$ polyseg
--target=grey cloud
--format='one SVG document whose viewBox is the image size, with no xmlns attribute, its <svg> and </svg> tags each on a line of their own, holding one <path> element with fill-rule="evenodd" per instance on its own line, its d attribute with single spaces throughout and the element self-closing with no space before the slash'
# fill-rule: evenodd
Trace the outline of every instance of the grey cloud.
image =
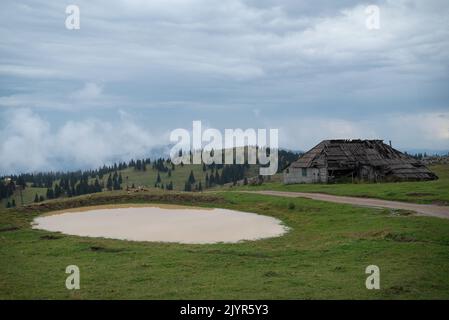
<svg viewBox="0 0 449 320">
<path fill-rule="evenodd" d="M 387 141 L 392 140 L 396 148 L 406 151 L 417 149 L 432 149 L 436 151 L 447 151 L 449 148 L 449 112 L 440 113 L 396 114 L 388 114 L 356 121 L 344 119 L 336 117 L 309 117 L 300 119 L 293 122 L 291 120 L 285 119 L 279 124 L 280 138 L 283 145 L 289 148 L 307 150 L 325 139 L 381 139 Z"/>
<path fill-rule="evenodd" d="M 30 108 L 33 116 L 45 120 L 54 111 L 67 110 L 63 124 L 78 111 L 86 114 L 119 108 L 143 118 L 143 110 L 153 109 L 161 111 L 151 113 L 151 122 L 165 125 L 166 130 L 174 129 L 166 119 L 170 116 L 174 123 L 191 122 L 193 114 L 207 120 L 217 117 L 216 127 L 230 126 L 245 119 L 234 119 L 237 112 L 257 118 L 257 124 L 268 118 L 267 126 L 281 123 L 286 118 L 295 119 L 314 133 L 313 126 L 303 122 L 302 118 L 325 123 L 328 119 L 340 119 L 332 133 L 363 134 L 355 124 L 371 118 L 368 128 L 378 128 L 372 133 L 383 136 L 394 135 L 395 127 L 383 125 L 386 118 L 394 114 L 396 119 L 412 114 L 445 114 L 449 108 L 449 18 L 449 2 L 442 0 L 329 1 L 263 0 L 164 0 L 76 1 L 81 10 L 81 30 L 67 31 L 64 26 L 66 2 L 6 0 L 2 2 L 0 13 L 0 109 Z M 412 143 L 445 146 L 448 140 L 443 133 L 437 140 L 427 139 L 430 133 L 422 128 L 420 136 L 407 134 L 398 140 L 406 147 Z M 381 30 L 369 31 L 365 26 L 367 3 L 380 5 Z M 78 123 L 69 127 L 88 133 L 94 126 L 85 122 L 82 126 Z M 104 123 L 113 123 L 115 112 L 104 112 Z M 425 120 L 423 125 L 432 127 L 431 121 Z M 316 139 L 310 135 L 309 142 Z"/>
</svg>

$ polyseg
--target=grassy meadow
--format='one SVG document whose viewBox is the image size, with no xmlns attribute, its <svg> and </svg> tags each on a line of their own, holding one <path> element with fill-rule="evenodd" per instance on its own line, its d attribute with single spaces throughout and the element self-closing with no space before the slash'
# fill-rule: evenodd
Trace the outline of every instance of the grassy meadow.
<svg viewBox="0 0 449 320">
<path fill-rule="evenodd" d="M 285 185 L 280 181 L 271 183 L 267 182 L 259 186 L 241 186 L 236 189 L 249 190 L 271 190 L 299 192 L 308 192 L 325 193 L 334 195 L 347 196 L 367 197 L 374 198 L 429 204 L 436 204 L 449 205 L 449 164 L 429 166 L 429 168 L 438 175 L 439 180 L 420 182 L 400 182 L 378 183 L 357 183 L 335 184 L 299 184 Z"/>
<path fill-rule="evenodd" d="M 66 199 L 55 200 L 15 209 L 0 208 L 0 299 L 449 299 L 449 220 L 427 217 L 404 216 L 399 212 L 328 203 L 303 199 L 291 199 L 250 194 L 223 192 L 197 194 L 155 191 L 143 192 L 129 195 L 123 190 Z M 32 218 L 49 211 L 105 203 L 165 203 L 227 208 L 257 213 L 279 218 L 291 231 L 282 237 L 234 244 L 217 244 L 197 245 L 137 242 L 71 236 L 30 229 Z M 81 290 L 70 291 L 65 288 L 65 267 L 71 264 L 79 266 L 81 274 Z M 381 290 L 367 290 L 365 268 L 372 264 L 379 265 L 381 272 Z"/>
</svg>

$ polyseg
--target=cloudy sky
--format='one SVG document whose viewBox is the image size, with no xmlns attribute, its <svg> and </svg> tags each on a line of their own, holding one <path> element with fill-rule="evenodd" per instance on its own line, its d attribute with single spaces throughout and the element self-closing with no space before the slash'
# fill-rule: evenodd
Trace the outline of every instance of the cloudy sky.
<svg viewBox="0 0 449 320">
<path fill-rule="evenodd" d="M 304 150 L 327 138 L 377 138 L 392 141 L 394 146 L 402 150 L 449 150 L 449 2 L 445 0 L 344 1 L 326 0 L 312 1 L 290 0 L 99 0 L 42 1 L 2 0 L 0 7 L 0 173 L 94 167 L 116 160 L 145 156 L 150 149 L 167 143 L 170 131 L 177 128 L 191 129 L 193 120 L 202 120 L 204 126 L 216 128 L 279 128 L 281 147 Z M 66 5 L 79 5 L 81 22 L 79 31 L 65 28 Z M 380 10 L 380 29 L 370 30 L 366 25 L 368 5 L 377 5 Z"/>
</svg>

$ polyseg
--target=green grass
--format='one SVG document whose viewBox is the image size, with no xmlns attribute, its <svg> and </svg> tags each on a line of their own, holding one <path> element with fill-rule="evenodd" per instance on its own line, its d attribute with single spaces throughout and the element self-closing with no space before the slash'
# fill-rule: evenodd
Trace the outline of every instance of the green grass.
<svg viewBox="0 0 449 320">
<path fill-rule="evenodd" d="M 0 299 L 241 299 L 449 299 L 449 221 L 436 218 L 392 215 L 390 211 L 341 205 L 303 199 L 290 199 L 257 195 L 220 192 L 208 195 L 165 193 L 142 193 L 128 196 L 124 191 L 63 200 L 45 202 L 40 206 L 12 209 L 0 209 Z M 282 220 L 292 230 L 283 237 L 235 244 L 188 245 L 179 244 L 143 243 L 69 236 L 30 229 L 29 224 L 34 217 L 48 210 L 101 203 L 119 203 L 123 202 L 162 202 L 221 207 L 265 214 Z M 79 265 L 81 272 L 81 290 L 71 292 L 65 288 L 65 267 L 71 264 Z M 381 290 L 370 291 L 365 288 L 365 267 L 373 263 L 381 268 Z"/>
<path fill-rule="evenodd" d="M 206 172 L 210 174 L 210 171 L 203 172 L 201 165 L 185 165 L 183 166 L 176 166 L 174 171 L 171 172 L 171 177 L 169 177 L 167 173 L 160 172 L 161 182 L 162 184 L 166 185 L 172 181 L 174 186 L 174 189 L 180 191 L 184 190 L 184 185 L 188 178 L 191 170 L 193 173 L 197 182 L 201 181 L 204 188 L 205 184 L 205 178 Z M 120 171 L 123 178 L 122 188 L 126 188 L 127 182 L 130 188 L 133 184 L 136 186 L 142 186 L 153 189 L 157 179 L 158 171 L 151 168 L 151 165 L 147 165 L 147 171 L 138 171 L 133 168 L 129 168 Z M 127 176 L 129 180 L 125 180 Z M 106 175 L 105 179 L 107 179 Z"/>
<path fill-rule="evenodd" d="M 46 193 L 47 189 L 43 188 L 27 187 L 22 191 L 23 203 L 26 204 L 34 203 L 35 195 L 38 194 L 38 196 L 42 196 L 46 197 Z M 21 205 L 22 201 L 22 199 L 19 191 L 16 191 L 13 196 L 12 196 L 8 199 L 1 199 L 0 203 L 2 207 L 6 207 L 8 201 L 12 202 L 13 198 L 14 199 L 17 206 Z"/>
<path fill-rule="evenodd" d="M 206 173 L 210 175 L 212 170 L 203 171 L 203 165 L 177 165 L 171 173 L 171 177 L 168 176 L 168 173 L 160 172 L 161 183 L 165 186 L 171 182 L 172 182 L 175 191 L 184 191 L 185 182 L 187 181 L 192 170 L 197 183 L 201 182 L 203 189 L 206 189 Z M 122 170 L 118 170 L 118 173 L 121 173 L 123 178 L 122 189 L 126 189 L 127 185 L 130 189 L 133 184 L 136 188 L 141 187 L 152 190 L 158 190 L 161 188 L 155 188 L 155 184 L 157 179 L 158 171 L 152 168 L 152 165 L 147 165 L 147 171 L 138 171 L 133 168 L 129 168 Z M 24 204 L 30 204 L 34 202 L 36 193 L 40 196 L 46 197 L 47 188 L 37 188 L 29 186 L 22 191 L 23 201 Z M 16 191 L 9 199 L 1 199 L 1 206 L 6 207 L 8 201 L 15 200 L 17 206 L 21 205 L 21 199 L 20 192 Z M 251 166 L 245 174 L 249 177 L 256 176 L 258 173 L 258 166 Z M 98 179 L 106 186 L 108 175 L 107 173 L 102 179 Z M 94 183 L 95 178 L 90 177 L 90 183 Z M 221 174 L 221 168 L 217 171 Z M 218 186 L 213 189 L 222 188 Z M 56 181 L 55 184 L 60 182 Z"/>
<path fill-rule="evenodd" d="M 206 184 L 205 181 L 206 173 L 210 175 L 212 170 L 203 171 L 202 165 L 177 165 L 169 178 L 168 173 L 159 172 L 162 184 L 166 185 L 172 181 L 174 186 L 174 190 L 183 191 L 185 184 L 192 170 L 197 183 L 201 182 L 204 189 Z M 149 188 L 154 188 L 154 185 L 157 179 L 158 171 L 151 168 L 151 165 L 147 165 L 147 171 L 138 171 L 133 168 L 129 168 L 119 171 L 122 175 L 123 181 L 122 187 L 126 189 L 126 185 L 130 186 L 133 184 L 136 186 L 143 186 Z M 247 172 L 247 176 L 253 176 L 257 175 L 258 169 L 256 166 L 251 166 Z M 218 170 L 220 174 L 222 170 Z M 105 175 L 105 182 L 107 178 Z"/>
<path fill-rule="evenodd" d="M 280 182 L 272 183 L 265 183 L 260 186 L 248 186 L 236 188 L 247 190 L 269 190 L 288 191 L 325 193 L 334 195 L 366 197 L 420 203 L 431 203 L 449 205 L 449 165 L 438 165 L 430 167 L 440 178 L 434 181 L 417 182 L 375 183 L 358 183 L 336 184 L 301 184 L 285 185 Z"/>
</svg>

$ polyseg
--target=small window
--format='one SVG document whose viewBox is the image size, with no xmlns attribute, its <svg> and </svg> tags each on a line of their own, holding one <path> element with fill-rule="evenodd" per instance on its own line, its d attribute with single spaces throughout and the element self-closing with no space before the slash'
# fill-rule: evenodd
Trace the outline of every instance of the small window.
<svg viewBox="0 0 449 320">
<path fill-rule="evenodd" d="M 302 168 L 302 176 L 305 177 L 307 176 L 307 168 Z"/>
</svg>

